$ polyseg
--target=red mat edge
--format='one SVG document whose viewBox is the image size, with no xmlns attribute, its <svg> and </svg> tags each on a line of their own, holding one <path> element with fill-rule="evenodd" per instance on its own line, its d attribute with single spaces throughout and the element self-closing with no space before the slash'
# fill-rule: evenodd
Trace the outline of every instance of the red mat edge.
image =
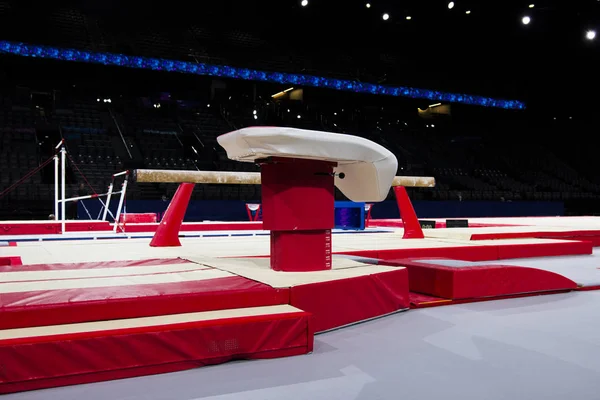
<svg viewBox="0 0 600 400">
<path fill-rule="evenodd" d="M 98 293 L 103 293 L 107 288 L 74 289 L 61 291 L 68 297 L 75 296 L 80 299 L 85 295 L 91 296 L 93 300 L 83 300 L 76 302 L 65 301 L 58 303 L 51 291 L 42 291 L 15 293 L 12 300 L 9 293 L 4 298 L 4 305 L 0 314 L 4 316 L 0 321 L 0 329 L 14 329 L 63 324 L 71 324 L 115 319 L 151 317 L 163 315 L 197 312 L 216 311 L 235 308 L 257 307 L 289 304 L 289 288 L 273 288 L 267 285 L 238 276 L 231 276 L 199 281 L 184 282 L 184 284 L 201 286 L 222 284 L 233 285 L 233 289 L 225 289 L 215 292 L 171 293 L 163 296 L 157 295 L 138 297 L 129 297 L 113 299 L 109 302 L 105 300 L 97 300 Z M 180 287 L 182 283 L 175 282 L 165 284 L 141 285 L 144 290 L 158 291 L 169 291 L 171 287 Z M 47 293 L 51 296 L 51 303 L 41 304 L 43 295 Z M 33 307 L 24 303 L 27 296 L 31 297 L 37 306 Z M 240 289 L 238 285 L 252 285 L 252 288 Z M 126 287 L 116 287 L 116 291 L 125 291 Z"/>
<path fill-rule="evenodd" d="M 301 310 L 295 312 L 257 315 L 238 317 L 221 318 L 190 322 L 138 327 L 133 328 L 111 329 L 88 332 L 81 332 L 69 334 L 62 334 L 32 337 L 24 338 L 0 340 L 0 347 L 5 346 L 11 346 L 29 344 L 46 343 L 56 341 L 65 341 L 86 339 L 90 339 L 115 335 L 122 335 L 152 333 L 169 330 L 196 329 L 214 325 L 217 323 L 222 326 L 227 326 L 239 323 L 240 319 L 250 323 L 258 321 L 262 321 L 265 317 L 281 319 L 295 318 L 299 316 L 310 316 L 308 312 Z"/>
<path fill-rule="evenodd" d="M 450 305 L 463 304 L 501 300 L 516 298 L 520 298 L 540 296 L 567 293 L 574 291 L 581 290 L 583 289 L 565 289 L 563 290 L 546 291 L 538 292 L 524 293 L 509 295 L 489 297 L 466 299 L 459 299 L 455 300 L 439 298 L 435 298 L 439 301 L 434 300 L 424 303 L 417 304 L 411 302 L 411 309 L 416 309 L 437 307 Z M 600 289 L 600 285 L 597 289 L 586 289 L 589 290 L 596 290 Z"/>
<path fill-rule="evenodd" d="M 202 366 L 221 363 L 237 359 L 262 359 L 300 355 L 312 352 L 314 345 L 314 330 L 312 326 L 312 315 L 302 310 L 297 312 L 280 314 L 269 314 L 258 316 L 236 317 L 200 322 L 212 324 L 213 328 L 222 332 L 213 332 L 209 337 L 216 339 L 217 334 L 222 334 L 220 340 L 226 341 L 235 336 L 236 325 L 261 324 L 268 324 L 270 329 L 282 331 L 286 328 L 284 321 L 296 319 L 289 328 L 295 330 L 296 334 L 291 337 L 290 332 L 283 332 L 279 335 L 264 335 L 265 327 L 254 326 L 254 339 L 248 347 L 246 352 L 235 352 L 228 348 L 215 351 L 209 348 L 203 350 L 196 347 L 197 354 L 193 355 L 186 341 L 179 340 L 181 349 L 176 351 L 181 360 L 167 360 L 163 363 L 139 366 L 109 369 L 112 360 L 102 357 L 87 360 L 78 364 L 77 360 L 71 361 L 71 357 L 60 357 L 55 362 L 70 362 L 70 367 L 64 366 L 63 371 L 70 368 L 71 372 L 62 376 L 39 377 L 44 372 L 48 375 L 56 374 L 54 367 L 41 355 L 36 351 L 39 347 L 43 350 L 55 343 L 55 349 L 50 351 L 61 353 L 60 342 L 19 343 L 0 343 L 0 352 L 6 353 L 2 364 L 7 367 L 11 357 L 5 357 L 15 350 L 22 362 L 21 351 L 32 352 L 31 358 L 39 357 L 41 365 L 50 365 L 46 371 L 42 371 L 37 366 L 34 370 L 36 375 L 29 379 L 0 382 L 0 394 L 19 392 L 54 387 L 119 379 L 192 369 Z M 168 330 L 136 333 L 112 331 L 105 331 L 99 339 L 109 337 L 119 338 L 120 342 L 134 340 L 137 345 L 133 346 L 139 353 L 141 349 L 160 341 L 155 335 L 163 334 L 181 338 L 177 332 L 202 332 L 206 330 L 206 324 L 196 327 L 190 325 L 186 327 L 178 326 L 179 330 L 174 330 L 173 326 L 181 324 L 165 325 Z M 61 338 L 57 340 L 67 340 L 70 346 L 77 342 L 94 340 L 94 338 L 74 337 L 76 338 Z M 169 346 L 158 346 L 166 356 L 176 344 L 169 340 Z M 130 335 L 151 335 L 154 339 L 147 341 L 141 341 Z M 90 365 L 95 364 L 98 371 L 89 372 Z M 88 371 L 75 371 L 83 365 Z M 301 340 L 300 329 L 304 331 L 305 337 Z M 254 351 L 249 351 L 253 345 L 257 347 Z M 113 340 L 103 345 L 115 344 Z M 216 356 L 208 353 L 222 352 Z M 106 364 L 103 370 L 100 364 Z M 191 358 L 185 361 L 184 356 Z M 19 370 L 22 375 L 27 373 Z M 93 352 L 85 354 L 90 356 Z"/>
<path fill-rule="evenodd" d="M 408 272 L 406 268 L 400 268 L 390 271 L 373 273 L 368 275 L 294 286 L 290 287 L 290 305 L 309 312 L 313 315 L 315 331 L 320 332 L 345 326 L 402 310 L 410 308 L 408 277 Z"/>
</svg>

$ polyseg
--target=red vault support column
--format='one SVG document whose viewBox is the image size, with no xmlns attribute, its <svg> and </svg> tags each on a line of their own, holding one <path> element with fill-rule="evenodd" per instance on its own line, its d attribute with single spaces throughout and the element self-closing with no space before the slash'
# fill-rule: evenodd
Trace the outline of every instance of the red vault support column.
<svg viewBox="0 0 600 400">
<path fill-rule="evenodd" d="M 263 228 L 271 231 L 271 269 L 278 271 L 314 271 L 331 269 L 331 231 L 335 223 L 334 182 L 333 169 L 336 164 L 331 162 L 286 158 L 274 158 L 261 163 Z"/>
</svg>

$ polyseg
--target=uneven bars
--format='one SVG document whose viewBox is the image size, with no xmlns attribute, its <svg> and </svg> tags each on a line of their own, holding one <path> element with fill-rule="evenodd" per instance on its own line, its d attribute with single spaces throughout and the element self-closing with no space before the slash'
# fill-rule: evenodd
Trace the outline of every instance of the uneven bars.
<svg viewBox="0 0 600 400">
<path fill-rule="evenodd" d="M 127 174 L 129 173 L 128 169 L 127 171 L 123 171 L 112 175 L 113 178 L 116 177 Z"/>
<path fill-rule="evenodd" d="M 261 173 L 253 172 L 211 171 L 173 170 L 160 170 L 138 169 L 133 171 L 133 177 L 134 181 L 142 183 L 189 183 L 212 184 L 236 184 L 261 185 Z M 430 177 L 395 176 L 391 186 L 420 187 L 435 187 L 435 177 Z"/>
<path fill-rule="evenodd" d="M 70 198 L 68 198 L 63 200 L 59 200 L 59 202 L 61 202 L 66 201 L 64 202 L 73 201 L 87 199 L 97 198 L 107 196 L 110 194 L 108 193 L 104 193 L 102 194 L 96 194 L 81 196 Z M 118 191 L 116 192 L 112 192 L 112 194 L 118 194 L 122 193 L 122 191 Z"/>
<path fill-rule="evenodd" d="M 55 146 L 55 150 L 58 150 L 63 144 L 65 140 L 64 139 L 60 139 L 62 140 Z"/>
</svg>

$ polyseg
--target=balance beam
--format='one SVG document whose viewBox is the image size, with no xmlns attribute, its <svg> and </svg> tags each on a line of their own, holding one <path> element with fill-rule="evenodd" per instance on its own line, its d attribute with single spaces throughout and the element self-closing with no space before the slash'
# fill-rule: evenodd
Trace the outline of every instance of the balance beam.
<svg viewBox="0 0 600 400">
<path fill-rule="evenodd" d="M 187 183 L 210 184 L 227 184 L 250 185 L 261 185 L 261 176 L 259 172 L 217 171 L 170 170 L 160 170 L 138 169 L 133 171 L 133 178 L 135 182 L 144 183 Z M 393 181 L 391 186 L 416 187 L 435 187 L 435 177 L 396 176 Z"/>
</svg>

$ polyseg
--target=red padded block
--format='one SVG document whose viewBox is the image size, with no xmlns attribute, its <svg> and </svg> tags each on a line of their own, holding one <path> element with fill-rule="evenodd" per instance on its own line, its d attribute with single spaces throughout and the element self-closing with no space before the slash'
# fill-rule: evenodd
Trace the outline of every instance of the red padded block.
<svg viewBox="0 0 600 400">
<path fill-rule="evenodd" d="M 315 331 L 319 332 L 376 317 L 400 310 L 409 308 L 410 304 L 408 285 L 408 274 L 406 269 L 399 269 L 395 271 L 378 273 L 357 277 L 290 287 L 290 304 L 295 307 L 300 308 L 313 314 Z"/>
<path fill-rule="evenodd" d="M 0 223 L 0 236 L 5 235 L 28 235 L 51 234 L 59 234 L 61 229 L 61 225 L 59 222 L 47 221 L 48 222 L 32 223 Z"/>
<path fill-rule="evenodd" d="M 77 232 L 100 231 L 108 231 L 112 230 L 111 224 L 107 221 L 79 221 L 75 222 L 66 222 L 65 226 L 66 232 Z"/>
<path fill-rule="evenodd" d="M 484 265 L 464 267 L 450 267 L 414 260 L 386 260 L 379 263 L 383 265 L 394 265 L 407 267 L 408 271 L 410 291 L 436 297 L 448 299 L 471 299 L 512 295 L 516 294 L 568 290 L 577 289 L 577 284 L 564 276 L 548 271 L 526 267 L 503 265 Z"/>
<path fill-rule="evenodd" d="M 0 372 L 0 394 L 139 376 L 183 370 L 240 359 L 263 359 L 305 354 L 311 352 L 313 347 L 313 332 L 310 315 L 305 312 L 231 318 L 158 326 L 18 339 L 0 341 L 0 358 L 2 365 Z"/>
<path fill-rule="evenodd" d="M 128 213 L 126 214 L 121 214 L 119 221 L 121 223 L 157 223 L 157 213 Z"/>
<path fill-rule="evenodd" d="M 334 164 L 322 161 L 291 159 L 278 159 L 271 163 L 261 164 L 261 189 L 263 220 L 263 226 L 265 230 L 279 231 L 332 229 L 335 225 L 334 180 L 332 173 Z"/>
<path fill-rule="evenodd" d="M 267 285 L 237 276 L 231 277 L 185 282 L 77 289 L 54 290 L 11 293 L 5 293 L 0 296 L 0 329 L 6 329 L 65 324 L 116 319 L 142 317 L 181 313 L 288 304 L 289 300 L 289 289 L 275 289 Z"/>
<path fill-rule="evenodd" d="M 1 267 L 14 266 L 20 266 L 22 265 L 22 261 L 20 256 L 3 256 L 1 257 L 0 258 L 0 269 Z M 11 271 L 15 269 L 10 268 L 7 270 Z"/>
</svg>

